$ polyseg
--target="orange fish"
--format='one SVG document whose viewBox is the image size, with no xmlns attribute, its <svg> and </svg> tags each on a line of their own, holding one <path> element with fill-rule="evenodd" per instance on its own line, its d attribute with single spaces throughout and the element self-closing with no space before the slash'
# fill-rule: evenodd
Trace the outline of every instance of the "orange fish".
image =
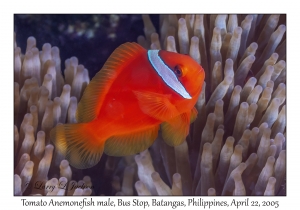
<svg viewBox="0 0 300 210">
<path fill-rule="evenodd" d="M 86 88 L 78 105 L 76 116 L 78 124 L 66 124 L 56 126 L 51 132 L 50 138 L 55 145 L 57 150 L 64 154 L 71 165 L 77 168 L 89 168 L 98 163 L 103 153 L 112 156 L 124 156 L 138 153 L 150 147 L 156 139 L 160 128 L 164 140 L 167 144 L 173 146 L 180 145 L 185 139 L 189 132 L 189 125 L 197 117 L 197 112 L 194 106 L 200 94 L 205 75 L 201 66 L 189 56 L 161 50 L 147 50 L 135 43 L 125 43 L 117 48 L 108 59 L 101 70 L 95 76 Z"/>
</svg>

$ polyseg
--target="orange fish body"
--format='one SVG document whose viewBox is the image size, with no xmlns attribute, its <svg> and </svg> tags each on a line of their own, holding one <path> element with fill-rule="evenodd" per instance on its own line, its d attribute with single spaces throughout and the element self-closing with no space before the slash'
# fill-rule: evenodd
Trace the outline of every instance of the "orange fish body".
<svg viewBox="0 0 300 210">
<path fill-rule="evenodd" d="M 181 144 L 185 139 L 189 131 L 190 122 L 196 118 L 197 112 L 194 106 L 200 93 L 204 79 L 204 69 L 189 56 L 160 50 L 146 50 L 136 43 L 126 43 L 117 48 L 109 58 L 103 67 L 92 80 L 85 90 L 77 109 L 77 124 L 71 124 L 59 125 L 51 131 L 51 139 L 59 151 L 65 155 L 70 164 L 77 168 L 89 168 L 98 163 L 103 153 L 115 156 L 123 156 L 138 153 L 150 147 L 158 135 L 158 130 L 161 129 L 163 138 L 168 145 L 175 146 Z"/>
</svg>

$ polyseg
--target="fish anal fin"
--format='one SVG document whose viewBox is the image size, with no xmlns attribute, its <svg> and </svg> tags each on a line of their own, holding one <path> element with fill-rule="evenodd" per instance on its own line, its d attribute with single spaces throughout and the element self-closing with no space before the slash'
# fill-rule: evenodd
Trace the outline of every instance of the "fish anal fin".
<svg viewBox="0 0 300 210">
<path fill-rule="evenodd" d="M 162 136 L 164 140 L 168 145 L 173 146 L 177 146 L 183 143 L 185 140 L 189 132 L 190 120 L 190 116 L 191 116 L 190 112 L 186 112 L 179 115 L 172 119 L 167 122 L 164 122 L 161 124 Z"/>
<path fill-rule="evenodd" d="M 103 153 L 104 141 L 99 141 L 91 131 L 86 127 L 89 124 L 81 123 L 79 124 L 58 124 L 55 128 L 51 130 L 50 137 L 51 140 L 54 144 L 56 149 L 62 154 L 63 154 L 70 164 L 76 168 L 81 169 L 89 168 L 95 165 L 99 162 L 101 157 Z"/>
<path fill-rule="evenodd" d="M 157 137 L 159 128 L 159 126 L 158 125 L 147 129 L 132 133 L 123 135 L 117 135 L 109 138 L 105 143 L 104 151 L 107 155 L 114 156 L 123 156 L 132 155 L 143 151 L 150 147 L 153 143 Z"/>
<path fill-rule="evenodd" d="M 133 91 L 137 98 L 141 109 L 144 113 L 154 118 L 163 121 L 167 121 L 165 120 L 171 119 L 179 114 L 179 113 L 175 106 L 171 103 L 169 99 L 170 99 L 171 95 L 166 94 L 162 94 L 151 92 L 147 92 Z"/>
<path fill-rule="evenodd" d="M 141 53 L 147 51 L 142 47 L 136 43 L 129 43 L 129 42 L 119 46 L 111 55 L 106 62 L 103 67 L 94 77 L 86 88 L 80 101 L 78 107 L 76 114 L 77 122 L 88 122 L 94 120 L 97 116 L 101 108 L 104 99 L 114 81 L 122 71 L 125 64 L 132 61 Z"/>
<path fill-rule="evenodd" d="M 192 123 L 196 120 L 198 113 L 197 109 L 194 107 L 193 108 L 191 111 L 190 123 Z"/>
</svg>

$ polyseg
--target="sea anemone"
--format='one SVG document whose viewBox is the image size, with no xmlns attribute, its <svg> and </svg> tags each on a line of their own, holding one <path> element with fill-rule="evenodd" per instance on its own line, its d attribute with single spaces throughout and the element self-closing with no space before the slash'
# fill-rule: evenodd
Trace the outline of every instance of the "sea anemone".
<svg viewBox="0 0 300 210">
<path fill-rule="evenodd" d="M 161 49 L 190 55 L 196 61 L 203 66 L 206 76 L 202 91 L 196 105 L 198 116 L 195 122 L 191 125 L 190 132 L 183 144 L 172 148 L 163 142 L 160 132 L 157 139 L 149 149 L 138 154 L 122 158 L 106 157 L 104 172 L 105 182 L 112 184 L 101 191 L 106 195 L 281 195 L 285 195 L 286 163 L 286 141 L 285 137 L 286 123 L 286 78 L 285 15 L 221 15 L 160 15 L 158 34 L 148 15 L 143 15 L 145 37 L 141 35 L 136 41 L 146 49 Z M 67 193 L 59 188 L 59 184 L 75 179 L 80 179 L 80 171 L 74 176 L 68 163 L 53 147 L 49 141 L 49 131 L 58 123 L 74 123 L 77 103 L 89 81 L 87 70 L 73 57 L 66 61 L 65 79 L 62 75 L 58 48 L 45 44 L 41 52 L 36 47 L 36 40 L 30 36 L 24 56 L 15 42 L 15 104 L 14 108 L 15 124 L 15 195 L 44 194 L 52 195 L 91 194 L 92 190 L 88 188 Z M 38 181 L 44 182 L 44 186 L 56 186 L 52 192 L 46 190 L 38 191 L 34 185 Z M 92 188 L 91 181 L 98 182 L 97 175 L 91 175 L 91 179 L 86 176 L 81 182 Z"/>
<path fill-rule="evenodd" d="M 65 79 L 62 77 L 61 64 L 58 47 L 52 47 L 47 43 L 43 45 L 42 52 L 36 46 L 36 41 L 34 37 L 29 37 L 27 41 L 27 47 L 24 55 L 15 42 L 14 51 L 14 59 L 15 63 L 14 68 L 14 134 L 15 186 L 15 195 L 33 195 L 37 194 L 44 195 L 88 195 L 92 194 L 90 177 L 86 176 L 77 182 L 72 179 L 72 171 L 67 160 L 63 160 L 62 156 L 54 150 L 54 146 L 49 141 L 49 133 L 52 128 L 59 123 L 72 123 L 76 122 L 75 115 L 78 100 L 81 98 L 82 92 L 89 82 L 88 70 L 82 65 L 78 65 L 78 60 L 75 56 L 66 60 L 65 64 L 66 68 L 64 72 Z M 49 179 L 50 174 L 53 178 Z"/>
<path fill-rule="evenodd" d="M 160 15 L 160 34 L 157 33 L 148 15 L 143 15 L 145 37 L 138 37 L 138 42 L 147 49 L 163 49 L 190 55 L 195 60 L 205 68 L 206 77 L 202 92 L 196 105 L 198 112 L 198 117 L 191 127 L 191 131 L 185 143 L 177 147 L 172 148 L 167 145 L 159 138 L 150 150 L 151 156 L 145 151 L 135 157 L 138 168 L 139 181 L 136 182 L 135 187 L 139 195 L 269 195 L 285 195 L 285 157 L 285 127 L 286 123 L 285 88 L 285 77 L 286 71 L 285 58 L 285 15 Z"/>
</svg>

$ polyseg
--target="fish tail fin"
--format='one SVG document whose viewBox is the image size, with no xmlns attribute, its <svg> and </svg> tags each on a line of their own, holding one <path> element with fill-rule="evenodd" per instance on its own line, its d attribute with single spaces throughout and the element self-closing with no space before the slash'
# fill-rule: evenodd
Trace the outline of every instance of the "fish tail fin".
<svg viewBox="0 0 300 210">
<path fill-rule="evenodd" d="M 58 124 L 55 128 L 51 130 L 50 137 L 51 140 L 54 144 L 56 149 L 62 154 L 63 154 L 70 164 L 76 168 L 82 169 L 89 168 L 95 165 L 99 162 L 104 150 L 104 145 L 105 141 L 100 139 L 95 133 L 95 127 L 92 122 L 87 123 L 69 124 Z"/>
</svg>

